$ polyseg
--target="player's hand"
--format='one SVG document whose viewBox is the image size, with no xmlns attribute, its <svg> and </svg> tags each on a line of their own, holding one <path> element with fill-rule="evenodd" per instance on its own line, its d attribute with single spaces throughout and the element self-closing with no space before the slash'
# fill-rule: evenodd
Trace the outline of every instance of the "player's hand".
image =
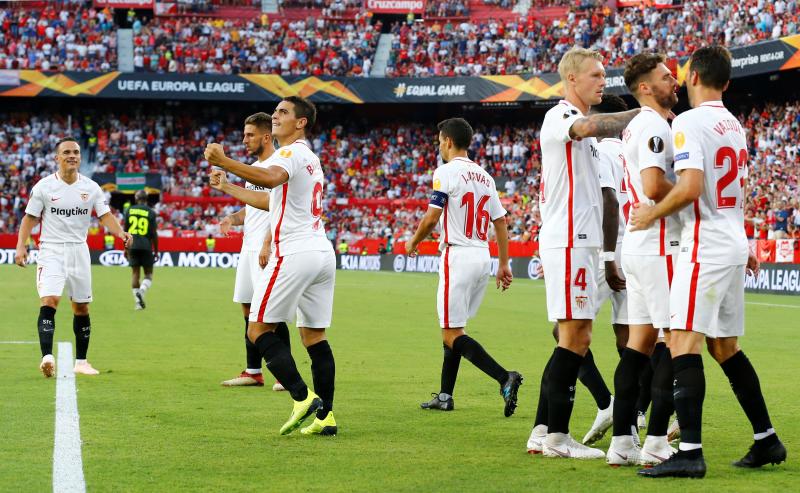
<svg viewBox="0 0 800 493">
<path fill-rule="evenodd" d="M 226 172 L 219 170 L 212 170 L 209 177 L 209 182 L 211 187 L 219 191 L 223 191 L 224 185 L 228 183 L 227 176 Z"/>
<path fill-rule="evenodd" d="M 129 251 L 131 251 L 127 248 L 126 247 L 123 251 L 123 254 L 125 259 L 129 259 Z"/>
<path fill-rule="evenodd" d="M 633 205 L 630 212 L 629 224 L 631 225 L 631 231 L 645 230 L 651 226 L 655 219 L 652 214 L 653 206 L 640 202 Z"/>
<path fill-rule="evenodd" d="M 502 291 L 507 290 L 510 286 L 513 280 L 513 275 L 510 266 L 508 264 L 499 266 L 496 276 L 496 286 L 499 290 L 502 286 Z"/>
<path fill-rule="evenodd" d="M 16 265 L 24 268 L 27 264 L 28 258 L 28 253 L 27 248 L 26 249 L 24 246 L 16 248 L 15 261 Z"/>
<path fill-rule="evenodd" d="M 160 252 L 156 251 L 153 252 L 154 262 L 158 262 L 160 259 Z"/>
<path fill-rule="evenodd" d="M 417 247 L 412 240 L 408 240 L 405 245 L 405 248 L 407 256 L 412 257 L 416 256 L 417 254 Z"/>
<path fill-rule="evenodd" d="M 130 247 L 132 243 L 132 236 L 130 233 L 123 231 L 119 236 L 119 237 L 123 242 L 125 250 L 126 249 L 130 248 Z"/>
<path fill-rule="evenodd" d="M 221 166 L 222 161 L 226 157 L 223 146 L 221 144 L 213 143 L 209 143 L 206 147 L 204 152 L 204 156 L 207 161 L 212 165 L 217 166 Z"/>
<path fill-rule="evenodd" d="M 228 234 L 233 224 L 231 219 L 230 216 L 226 216 L 219 222 L 220 233 L 224 235 L 224 236 L 228 236 Z"/>
<path fill-rule="evenodd" d="M 747 269 L 747 273 L 754 276 L 757 275 L 760 269 L 760 264 L 759 260 L 755 254 L 749 252 L 748 260 L 746 268 Z"/>
<path fill-rule="evenodd" d="M 265 268 L 268 262 L 271 255 L 271 244 L 265 243 L 262 248 L 259 254 L 259 265 L 263 270 Z"/>
<path fill-rule="evenodd" d="M 605 262 L 605 274 L 606 280 L 609 286 L 613 291 L 618 292 L 626 289 L 626 282 L 624 278 L 620 276 L 619 272 L 616 265 L 615 261 L 611 261 L 609 262 Z"/>
</svg>

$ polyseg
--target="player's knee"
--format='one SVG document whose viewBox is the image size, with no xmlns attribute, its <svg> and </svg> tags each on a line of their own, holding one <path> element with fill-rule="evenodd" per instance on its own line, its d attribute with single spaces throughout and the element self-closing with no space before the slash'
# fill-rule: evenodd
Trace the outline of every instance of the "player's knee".
<svg viewBox="0 0 800 493">
<path fill-rule="evenodd" d="M 740 349 L 737 338 L 727 338 L 723 339 L 707 339 L 707 347 L 710 354 L 713 357 L 717 363 L 721 364 L 737 353 Z"/>
<path fill-rule="evenodd" d="M 41 306 L 46 306 L 50 307 L 54 309 L 57 309 L 59 302 L 60 298 L 59 297 L 51 296 L 47 296 L 49 297 L 45 297 L 41 298 Z"/>
<path fill-rule="evenodd" d="M 80 316 L 84 316 L 89 314 L 89 307 L 88 303 L 73 303 L 73 313 L 76 315 Z"/>
<path fill-rule="evenodd" d="M 254 344 L 255 344 L 259 337 L 265 333 L 269 331 L 267 325 L 265 324 L 251 322 L 248 324 L 247 335 L 249 340 Z"/>
<path fill-rule="evenodd" d="M 321 342 L 326 339 L 326 334 L 325 329 L 319 329 L 301 328 L 300 330 L 301 340 L 305 348 Z"/>
<path fill-rule="evenodd" d="M 446 329 L 442 329 L 442 339 L 444 344 L 452 350 L 455 340 L 460 336 L 465 335 L 463 328 L 450 328 Z"/>
<path fill-rule="evenodd" d="M 557 343 L 559 340 L 559 326 L 557 322 L 555 323 L 554 323 L 552 331 L 553 336 Z"/>
</svg>

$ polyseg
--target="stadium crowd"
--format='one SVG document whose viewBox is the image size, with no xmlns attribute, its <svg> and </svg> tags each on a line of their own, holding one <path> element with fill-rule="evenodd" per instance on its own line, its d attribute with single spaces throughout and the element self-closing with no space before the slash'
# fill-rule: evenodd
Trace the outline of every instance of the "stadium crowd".
<svg viewBox="0 0 800 493">
<path fill-rule="evenodd" d="M 672 58 L 689 54 L 698 45 L 720 41 L 731 48 L 798 33 L 798 9 L 796 1 L 735 0 L 728 2 L 687 1 L 675 8 L 659 9 L 652 7 L 610 9 L 606 2 L 584 0 L 580 3 L 543 0 L 533 4 L 533 9 L 545 5 L 569 5 L 565 18 L 540 21 L 531 16 L 508 22 L 439 18 L 466 15 L 466 2 L 438 0 L 427 3 L 432 22 L 403 22 L 390 27 L 394 36 L 387 76 L 475 75 L 554 72 L 561 55 L 574 44 L 600 49 L 611 66 L 621 64 L 629 55 L 646 49 L 662 51 Z M 371 23 L 372 17 L 359 0 L 293 0 L 284 6 L 319 6 L 331 10 L 351 9 L 356 19 L 341 20 L 321 18 L 294 21 L 271 19 L 266 15 L 248 21 L 189 17 L 141 19 L 134 16 L 128 20 L 135 33 L 134 69 L 153 72 L 272 73 L 287 75 L 369 75 L 382 25 Z M 0 11 L 0 68 L 19 69 L 103 71 L 116 69 L 116 28 L 109 9 L 96 9 L 91 2 L 76 0 L 70 9 L 57 10 L 51 6 L 41 11 L 10 6 Z M 503 8 L 511 4 L 502 0 L 486 0 Z"/>
<path fill-rule="evenodd" d="M 154 115 L 133 111 L 129 114 L 87 114 L 69 121 L 57 114 L 5 114 L 0 120 L 0 232 L 15 232 L 22 216 L 31 185 L 54 170 L 52 155 L 54 142 L 67 134 L 80 138 L 92 172 L 153 172 L 162 175 L 162 192 L 175 196 L 215 197 L 206 180 L 208 165 L 201 152 L 208 141 L 223 142 L 230 157 L 247 163 L 238 116 L 231 114 L 213 117 L 177 111 Z M 418 124 L 384 124 L 365 131 L 338 126 L 316 133 L 310 142 L 326 170 L 325 210 L 332 240 L 351 243 L 362 238 L 403 237 L 409 235 L 423 209 L 405 202 L 426 203 L 433 170 L 439 164 L 435 128 Z M 740 116 L 748 133 L 751 156 L 746 210 L 748 235 L 765 239 L 788 237 L 800 238 L 800 160 L 797 141 L 800 136 L 800 102 L 767 104 Z M 540 221 L 537 202 L 540 155 L 537 126 L 502 125 L 493 126 L 477 125 L 470 156 L 497 178 L 497 185 L 509 214 L 509 229 L 514 240 L 536 238 Z M 213 203 L 202 207 L 194 202 L 162 202 L 157 206 L 162 229 L 189 230 L 216 235 L 219 216 L 231 211 L 234 205 Z M 357 199 L 389 199 L 379 205 L 365 205 Z M 352 198 L 358 205 L 345 201 Z"/>
</svg>

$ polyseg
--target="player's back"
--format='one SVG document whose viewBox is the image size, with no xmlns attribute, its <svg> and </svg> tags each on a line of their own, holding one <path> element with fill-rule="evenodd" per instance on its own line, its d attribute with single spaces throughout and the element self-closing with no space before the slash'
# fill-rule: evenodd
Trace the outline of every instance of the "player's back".
<svg viewBox="0 0 800 493">
<path fill-rule="evenodd" d="M 488 225 L 495 219 L 504 215 L 505 211 L 500 203 L 494 180 L 484 169 L 469 159 L 462 157 L 456 157 L 437 169 L 434 175 L 434 190 L 444 191 L 448 196 L 440 222 L 442 234 L 441 241 L 442 246 L 453 245 L 488 248 Z"/>
<path fill-rule="evenodd" d="M 156 217 L 155 213 L 149 206 L 142 204 L 134 204 L 129 207 L 125 214 L 125 228 L 132 236 L 131 250 L 148 250 L 152 249 L 152 244 L 151 239 L 156 233 Z"/>
<path fill-rule="evenodd" d="M 332 250 L 332 245 L 327 239 L 321 218 L 323 211 L 322 201 L 324 177 L 319 158 L 314 154 L 305 140 L 299 140 L 278 150 L 268 159 L 269 166 L 281 166 L 289 175 L 289 181 L 271 190 L 270 199 L 270 221 L 273 232 L 273 240 L 278 257 L 306 251 L 321 251 Z"/>
<path fill-rule="evenodd" d="M 748 171 L 748 155 L 745 132 L 738 121 L 720 101 L 705 103 L 678 116 L 673 123 L 673 136 L 676 170 L 698 169 L 704 172 L 704 184 L 702 194 L 694 203 L 681 211 L 682 232 L 681 241 L 681 254 L 690 256 L 691 262 L 733 265 L 745 265 L 748 257 L 748 246 L 744 228 L 744 187 Z"/>
<path fill-rule="evenodd" d="M 631 204 L 628 197 L 627 183 L 625 178 L 623 164 L 624 158 L 621 139 L 613 138 L 606 138 L 601 140 L 597 143 L 599 154 L 599 166 L 601 186 L 604 182 L 613 183 L 618 202 L 619 210 L 619 221 L 617 243 L 622 242 L 625 232 L 628 217 Z"/>
</svg>

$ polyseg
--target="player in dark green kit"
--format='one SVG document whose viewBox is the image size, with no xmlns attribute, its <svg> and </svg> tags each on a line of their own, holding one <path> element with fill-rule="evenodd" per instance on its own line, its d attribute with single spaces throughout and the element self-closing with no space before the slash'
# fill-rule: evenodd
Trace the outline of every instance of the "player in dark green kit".
<svg viewBox="0 0 800 493">
<path fill-rule="evenodd" d="M 131 246 L 126 252 L 126 256 L 132 269 L 132 290 L 135 301 L 135 310 L 145 309 L 144 295 L 151 286 L 152 282 L 154 262 L 158 255 L 158 241 L 156 219 L 156 214 L 147 204 L 147 191 L 140 190 L 135 193 L 135 204 L 129 207 L 125 214 L 124 224 L 125 230 L 132 235 L 133 239 Z M 144 271 L 145 278 L 140 284 L 140 266 Z"/>
</svg>

